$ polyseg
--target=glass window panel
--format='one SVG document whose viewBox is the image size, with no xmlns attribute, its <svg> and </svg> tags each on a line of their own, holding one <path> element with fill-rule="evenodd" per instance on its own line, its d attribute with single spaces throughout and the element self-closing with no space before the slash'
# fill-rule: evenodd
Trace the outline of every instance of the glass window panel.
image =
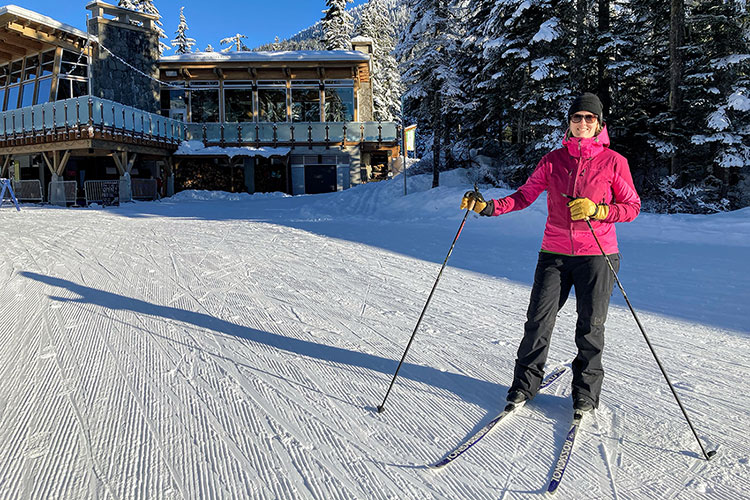
<svg viewBox="0 0 750 500">
<path fill-rule="evenodd" d="M 72 80 L 72 97 L 76 97 L 81 96 L 88 95 L 88 85 L 87 81 Z"/>
<path fill-rule="evenodd" d="M 0 88 L 0 111 L 4 110 L 3 109 L 5 94 L 5 90 L 4 88 Z"/>
<path fill-rule="evenodd" d="M 286 86 L 286 82 L 283 80 L 259 80 L 258 83 L 259 86 Z"/>
<path fill-rule="evenodd" d="M 161 89 L 161 101 L 162 109 L 167 110 L 172 110 L 187 109 L 187 103 L 186 90 L 182 89 Z"/>
<path fill-rule="evenodd" d="M 258 93 L 258 97 L 259 103 L 258 107 L 259 111 L 259 120 L 265 122 L 286 122 L 286 90 L 280 89 L 269 89 L 259 88 Z"/>
<path fill-rule="evenodd" d="M 191 121 L 195 123 L 215 122 L 219 122 L 219 94 L 218 89 L 212 90 L 196 90 L 194 89 L 190 91 L 191 109 Z"/>
<path fill-rule="evenodd" d="M 10 64 L 10 73 L 9 84 L 14 84 L 20 82 L 21 78 L 22 66 L 22 61 L 17 61 Z"/>
<path fill-rule="evenodd" d="M 71 81 L 67 79 L 61 79 L 58 81 L 57 92 L 57 96 L 56 100 L 60 100 L 65 99 L 72 97 Z"/>
<path fill-rule="evenodd" d="M 296 122 L 304 121 L 311 122 L 320 122 L 320 94 L 318 89 L 292 89 L 292 119 Z"/>
<path fill-rule="evenodd" d="M 354 97 L 353 88 L 327 88 L 325 91 L 325 120 L 332 122 L 348 122 L 354 120 Z"/>
<path fill-rule="evenodd" d="M 247 122 L 253 120 L 253 101 L 251 89 L 225 89 L 224 93 L 225 97 L 225 121 L 230 122 Z"/>
<path fill-rule="evenodd" d="M 0 87 L 4 87 L 7 83 L 8 79 L 8 74 L 9 66 L 7 65 L 3 65 L 1 66 L 0 67 Z M 1 107 L 2 103 L 0 100 L 0 105 Z"/>
<path fill-rule="evenodd" d="M 52 75 L 53 71 L 54 58 L 55 52 L 54 50 L 50 51 L 42 53 L 41 70 L 40 77 L 45 76 Z"/>
<path fill-rule="evenodd" d="M 39 55 L 34 55 L 26 58 L 26 64 L 24 72 L 24 80 L 26 81 L 35 79 L 37 74 L 37 70 L 39 65 Z"/>
<path fill-rule="evenodd" d="M 48 102 L 50 98 L 52 79 L 50 78 L 46 78 L 39 81 L 39 86 L 37 94 L 36 104 L 40 104 Z"/>
<path fill-rule="evenodd" d="M 353 80 L 325 80 L 324 82 L 326 86 L 348 86 L 353 88 L 354 84 Z"/>
<path fill-rule="evenodd" d="M 225 81 L 224 84 L 225 87 L 238 87 L 238 86 L 251 88 L 253 86 L 253 82 L 251 81 L 236 80 L 232 81 Z"/>
<path fill-rule="evenodd" d="M 64 50 L 62 56 L 61 73 L 65 75 L 87 77 L 87 59 L 84 55 Z"/>
<path fill-rule="evenodd" d="M 189 84 L 191 88 L 214 88 L 219 86 L 219 82 L 217 81 L 194 81 Z"/>
<path fill-rule="evenodd" d="M 12 110 L 17 108 L 17 104 L 19 92 L 19 86 L 9 87 L 8 91 L 8 97 L 6 109 L 8 110 Z"/>
<path fill-rule="evenodd" d="M 24 84 L 22 88 L 21 107 L 33 106 L 33 97 L 35 84 L 33 81 L 28 83 Z"/>
</svg>

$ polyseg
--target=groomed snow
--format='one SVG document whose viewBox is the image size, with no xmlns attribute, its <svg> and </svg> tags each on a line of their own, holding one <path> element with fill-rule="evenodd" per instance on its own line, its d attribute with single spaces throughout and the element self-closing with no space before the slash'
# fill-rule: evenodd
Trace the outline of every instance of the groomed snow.
<svg viewBox="0 0 750 500">
<path fill-rule="evenodd" d="M 426 469 L 501 411 L 522 329 L 546 209 L 542 199 L 525 211 L 490 219 L 470 214 L 382 415 L 376 412 L 462 218 L 458 199 L 471 185 L 461 170 L 442 174 L 441 187 L 429 190 L 430 176 L 411 177 L 406 198 L 401 177 L 325 195 L 237 194 L 190 191 L 159 202 L 140 202 L 112 208 L 68 209 L 24 205 L 19 213 L 5 204 L 0 210 L 0 232 L 4 253 L 0 270 L 0 498 L 236 499 L 540 499 L 571 417 L 569 375 L 440 473 Z M 583 426 L 558 499 L 748 499 L 750 400 L 745 386 L 750 368 L 750 264 L 750 209 L 711 216 L 642 214 L 635 222 L 619 225 L 623 284 L 707 449 L 720 450 L 713 462 L 701 461 L 698 447 L 618 291 L 607 322 L 606 376 L 600 409 Z M 573 297 L 560 313 L 549 362 L 568 361 L 574 354 L 575 301 Z M 483 188 L 485 196 L 501 197 L 509 191 Z"/>
</svg>

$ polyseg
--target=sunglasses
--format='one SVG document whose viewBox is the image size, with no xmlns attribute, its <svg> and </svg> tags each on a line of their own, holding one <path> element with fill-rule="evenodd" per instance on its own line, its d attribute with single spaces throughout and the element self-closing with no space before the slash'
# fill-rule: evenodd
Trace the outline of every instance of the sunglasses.
<svg viewBox="0 0 750 500">
<path fill-rule="evenodd" d="M 596 122 L 598 118 L 597 116 L 592 114 L 584 115 L 576 113 L 570 117 L 570 121 L 574 123 L 580 123 L 584 118 L 587 124 L 592 124 Z"/>
</svg>

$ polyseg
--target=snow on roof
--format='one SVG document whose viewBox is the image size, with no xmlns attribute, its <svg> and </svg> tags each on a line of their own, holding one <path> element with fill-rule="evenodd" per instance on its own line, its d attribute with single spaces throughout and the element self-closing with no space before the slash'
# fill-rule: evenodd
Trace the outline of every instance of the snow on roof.
<svg viewBox="0 0 750 500">
<path fill-rule="evenodd" d="M 274 156 L 285 156 L 291 151 L 290 148 L 279 148 L 263 147 L 259 148 L 247 147 L 225 147 L 215 146 L 205 147 L 201 141 L 183 141 L 174 155 L 177 156 L 226 156 L 230 158 L 237 156 L 261 156 L 267 158 Z"/>
<path fill-rule="evenodd" d="M 187 54 L 161 57 L 159 62 L 253 62 L 290 61 L 357 61 L 366 62 L 370 60 L 370 55 L 357 51 L 346 51 L 335 50 L 331 51 L 248 51 L 224 53 L 220 52 L 199 52 Z"/>
<path fill-rule="evenodd" d="M 351 42 L 374 42 L 374 40 L 370 37 L 363 36 L 359 35 L 361 36 L 357 36 L 351 39 Z"/>
<path fill-rule="evenodd" d="M 62 23 L 51 18 L 30 10 L 14 5 L 0 6 L 0 16 L 7 13 L 45 25 L 53 28 L 58 29 L 83 38 L 95 38 L 84 32 L 72 26 Z"/>
</svg>

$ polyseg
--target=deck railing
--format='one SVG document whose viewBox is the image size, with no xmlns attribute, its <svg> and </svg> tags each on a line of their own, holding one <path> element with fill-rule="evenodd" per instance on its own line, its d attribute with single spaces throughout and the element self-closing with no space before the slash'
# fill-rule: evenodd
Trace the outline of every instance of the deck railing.
<svg viewBox="0 0 750 500">
<path fill-rule="evenodd" d="M 333 146 L 358 143 L 396 143 L 399 137 L 398 126 L 395 122 L 281 122 L 277 123 L 263 122 L 246 122 L 236 123 L 227 122 L 223 123 L 186 123 L 186 140 L 200 141 L 207 145 L 245 145 L 249 146 L 272 145 L 324 145 Z"/>
<path fill-rule="evenodd" d="M 185 138 L 184 123 L 176 120 L 111 101 L 92 96 L 81 96 L 7 111 L 0 113 L 0 145 L 13 145 L 85 138 L 92 138 L 98 135 L 105 138 L 120 138 L 129 141 L 177 145 Z"/>
</svg>

